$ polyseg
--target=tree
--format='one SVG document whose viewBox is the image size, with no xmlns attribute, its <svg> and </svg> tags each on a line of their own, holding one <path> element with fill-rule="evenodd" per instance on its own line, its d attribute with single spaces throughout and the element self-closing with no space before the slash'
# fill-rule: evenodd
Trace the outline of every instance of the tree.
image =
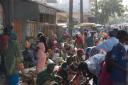
<svg viewBox="0 0 128 85">
<path fill-rule="evenodd" d="M 97 16 L 98 22 L 103 24 L 108 23 L 109 19 L 109 17 L 113 17 L 120 16 L 124 13 L 124 6 L 122 4 L 122 0 L 101 0 L 99 1 L 98 2 L 98 10 L 97 14 L 98 12 Z"/>
</svg>

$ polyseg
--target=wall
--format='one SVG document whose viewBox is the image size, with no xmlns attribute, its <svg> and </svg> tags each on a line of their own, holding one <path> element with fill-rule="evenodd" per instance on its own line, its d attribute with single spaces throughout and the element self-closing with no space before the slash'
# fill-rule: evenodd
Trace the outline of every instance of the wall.
<svg viewBox="0 0 128 85">
<path fill-rule="evenodd" d="M 17 34 L 18 39 L 19 43 L 23 44 L 23 43 L 25 40 L 26 35 L 28 31 L 30 31 L 34 29 L 36 29 L 37 34 L 39 32 L 37 32 L 39 27 L 38 24 L 41 23 L 40 26 L 41 29 L 41 25 L 43 25 L 42 30 L 43 29 L 47 31 L 51 29 L 51 30 L 55 31 L 56 27 L 56 10 L 53 8 L 48 6 L 44 6 L 40 4 L 35 3 L 37 2 L 33 2 L 22 0 L 0 0 L 0 3 L 1 1 L 4 7 L 5 13 L 4 11 L 5 19 L 5 26 L 9 24 L 13 24 L 14 28 L 14 30 Z M 41 20 L 41 14 L 44 14 L 45 11 L 45 14 L 49 13 L 52 15 L 49 17 L 47 17 L 49 22 L 48 23 L 50 24 L 44 25 L 43 26 L 44 23 L 39 21 Z M 29 26 L 30 25 L 32 26 Z M 32 29 L 29 29 L 30 28 Z M 35 34 L 36 36 L 36 33 Z"/>
<path fill-rule="evenodd" d="M 38 20 L 39 19 L 39 15 L 38 4 L 33 2 L 28 2 L 20 0 L 15 0 L 14 5 L 15 3 L 14 8 L 14 19 L 17 18 L 15 19 L 19 18 L 17 19 L 30 20 Z"/>
<path fill-rule="evenodd" d="M 38 4 L 33 2 L 29 2 L 24 0 L 25 1 L 21 0 L 14 0 L 13 5 L 13 11 L 12 9 L 13 14 L 12 18 L 14 19 L 12 21 L 14 25 L 14 30 L 17 34 L 18 36 L 18 40 L 21 46 L 24 45 L 25 40 L 28 29 L 28 27 L 29 21 L 33 21 L 38 22 L 39 20 L 39 15 Z"/>
</svg>

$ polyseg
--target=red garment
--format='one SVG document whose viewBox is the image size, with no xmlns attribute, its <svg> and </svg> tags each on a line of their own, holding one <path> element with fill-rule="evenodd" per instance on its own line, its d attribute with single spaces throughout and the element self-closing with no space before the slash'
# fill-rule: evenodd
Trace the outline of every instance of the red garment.
<svg viewBox="0 0 128 85">
<path fill-rule="evenodd" d="M 100 78 L 99 85 L 112 85 L 112 82 L 110 74 L 108 73 L 106 68 L 106 64 L 107 63 L 103 62 L 102 67 L 102 72 L 101 70 Z"/>
<path fill-rule="evenodd" d="M 81 36 L 78 36 L 75 41 L 77 45 L 79 45 L 83 44 L 83 40 Z"/>
<path fill-rule="evenodd" d="M 78 49 L 77 52 L 77 54 L 83 54 L 84 55 L 85 54 L 84 49 Z"/>
<path fill-rule="evenodd" d="M 0 36 L 0 48 L 2 48 L 2 49 L 6 47 L 7 43 L 8 43 L 9 37 L 8 35 L 4 35 Z"/>
</svg>

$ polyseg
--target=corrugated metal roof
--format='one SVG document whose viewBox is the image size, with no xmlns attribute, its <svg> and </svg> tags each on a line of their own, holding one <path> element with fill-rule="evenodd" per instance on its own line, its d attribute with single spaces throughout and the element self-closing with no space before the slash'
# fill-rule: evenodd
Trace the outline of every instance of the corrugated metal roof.
<svg viewBox="0 0 128 85">
<path fill-rule="evenodd" d="M 41 6 L 49 8 L 53 10 L 56 10 L 58 12 L 64 12 L 64 11 L 53 7 L 48 5 L 49 4 L 43 3 L 41 2 L 43 1 L 33 0 L 22 0 L 24 1 L 28 1 L 36 3 L 40 5 Z"/>
</svg>

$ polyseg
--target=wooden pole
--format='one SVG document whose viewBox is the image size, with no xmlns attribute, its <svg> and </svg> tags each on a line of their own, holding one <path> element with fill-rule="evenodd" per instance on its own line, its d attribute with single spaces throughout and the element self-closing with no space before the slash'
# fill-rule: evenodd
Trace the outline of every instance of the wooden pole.
<svg viewBox="0 0 128 85">
<path fill-rule="evenodd" d="M 83 14 L 83 0 L 80 0 L 80 23 L 83 23 L 83 17 L 84 19 Z"/>
<path fill-rule="evenodd" d="M 98 12 L 98 5 L 97 0 L 95 0 L 95 11 L 96 23 L 98 23 L 98 14 L 97 16 Z"/>
<path fill-rule="evenodd" d="M 72 35 L 72 31 L 73 23 L 73 0 L 69 0 L 69 30 L 71 35 Z"/>
</svg>

